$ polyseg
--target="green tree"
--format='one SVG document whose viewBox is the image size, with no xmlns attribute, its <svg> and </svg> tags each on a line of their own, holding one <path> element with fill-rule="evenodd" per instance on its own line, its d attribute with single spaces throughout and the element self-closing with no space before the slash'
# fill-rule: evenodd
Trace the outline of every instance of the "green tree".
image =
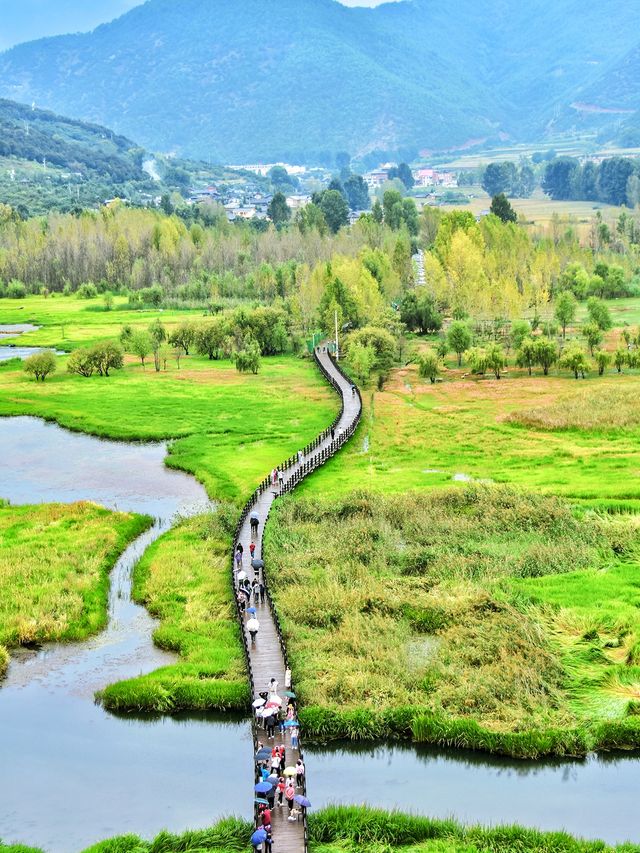
<svg viewBox="0 0 640 853">
<path fill-rule="evenodd" d="M 396 230 L 401 227 L 403 220 L 403 213 L 402 204 L 403 198 L 400 192 L 394 189 L 389 189 L 384 192 L 382 204 L 385 224 L 391 229 Z"/>
<path fill-rule="evenodd" d="M 495 215 L 504 222 L 517 222 L 517 215 L 514 209 L 504 193 L 493 196 L 490 208 L 490 212 Z"/>
<path fill-rule="evenodd" d="M 89 378 L 93 373 L 96 367 L 94 358 L 91 349 L 87 347 L 75 349 L 70 355 L 67 362 L 67 372 Z"/>
<path fill-rule="evenodd" d="M 148 326 L 148 331 L 154 343 L 158 346 L 167 340 L 167 336 L 166 329 L 158 317 Z"/>
<path fill-rule="evenodd" d="M 531 326 L 529 322 L 525 320 L 516 320 L 511 324 L 510 339 L 514 349 L 519 350 L 524 339 L 531 335 Z"/>
<path fill-rule="evenodd" d="M 347 359 L 349 367 L 355 378 L 364 383 L 368 380 L 376 360 L 376 354 L 373 346 L 363 344 L 359 342 L 354 342 L 349 348 Z"/>
<path fill-rule="evenodd" d="M 352 175 L 344 182 L 344 189 L 346 194 L 350 209 L 355 211 L 366 210 L 370 208 L 370 199 L 367 185 L 361 175 Z"/>
<path fill-rule="evenodd" d="M 562 291 L 556 300 L 554 315 L 561 327 L 563 339 L 566 337 L 566 328 L 575 319 L 577 308 L 577 301 L 571 291 Z"/>
<path fill-rule="evenodd" d="M 501 379 L 501 371 L 506 365 L 506 359 L 502 347 L 496 343 L 491 343 L 486 349 L 486 362 L 488 369 L 492 370 L 497 380 Z"/>
<path fill-rule="evenodd" d="M 596 323 L 587 323 L 582 328 L 582 333 L 586 340 L 592 357 L 594 353 L 594 348 L 602 342 L 603 336 L 602 331 Z"/>
<path fill-rule="evenodd" d="M 595 361 L 598 368 L 598 375 L 601 376 L 603 375 L 605 370 L 610 364 L 612 360 L 611 354 L 603 350 L 599 350 L 594 354 Z"/>
<path fill-rule="evenodd" d="M 524 367 L 528 369 L 529 376 L 532 376 L 532 368 L 537 362 L 537 358 L 536 341 L 529 337 L 522 339 L 520 346 L 517 350 L 516 357 L 516 364 L 520 367 Z"/>
<path fill-rule="evenodd" d="M 463 353 L 468 350 L 472 342 L 472 335 L 466 323 L 462 321 L 454 321 L 449 328 L 447 332 L 447 342 L 450 349 L 457 354 L 458 366 L 461 366 Z"/>
<path fill-rule="evenodd" d="M 560 361 L 561 366 L 571 370 L 577 380 L 581 374 L 583 378 L 590 368 L 590 363 L 586 354 L 578 344 L 571 344 L 565 350 Z"/>
<path fill-rule="evenodd" d="M 614 352 L 614 364 L 618 373 L 621 373 L 623 367 L 627 361 L 627 350 L 619 348 Z"/>
<path fill-rule="evenodd" d="M 402 162 L 396 167 L 391 167 L 388 171 L 387 175 L 389 180 L 398 179 L 402 182 L 407 189 L 410 189 L 416 184 L 410 167 L 406 162 Z"/>
<path fill-rule="evenodd" d="M 133 333 L 133 334 L 129 342 L 129 351 L 140 358 L 144 370 L 146 357 L 154 350 L 154 342 L 151 336 L 148 332 L 139 330 Z"/>
<path fill-rule="evenodd" d="M 124 359 L 122 347 L 116 341 L 106 341 L 94 345 L 90 349 L 90 354 L 93 361 L 96 372 L 101 376 L 108 377 L 110 369 L 121 369 L 124 364 Z"/>
<path fill-rule="evenodd" d="M 261 364 L 261 354 L 259 345 L 255 339 L 250 339 L 245 344 L 245 348 L 235 353 L 235 361 L 236 369 L 240 372 L 250 372 L 254 374 L 258 374 Z"/>
<path fill-rule="evenodd" d="M 592 296 L 587 301 L 587 309 L 590 321 L 604 331 L 609 330 L 612 326 L 612 319 L 608 308 L 602 300 Z"/>
<path fill-rule="evenodd" d="M 508 161 L 499 163 L 490 163 L 486 168 L 483 174 L 482 181 L 482 188 L 492 197 L 502 194 L 511 193 L 516 175 L 516 168 L 514 163 Z"/>
<path fill-rule="evenodd" d="M 169 336 L 168 341 L 173 347 L 180 346 L 184 351 L 185 355 L 189 356 L 189 348 L 193 345 L 195 337 L 195 327 L 190 323 L 181 323 Z"/>
<path fill-rule="evenodd" d="M 203 324 L 196 327 L 195 336 L 195 341 L 196 351 L 201 355 L 206 355 L 210 360 L 219 359 L 225 338 L 228 333 L 227 323 L 222 316 L 211 322 Z"/>
<path fill-rule="evenodd" d="M 321 195 L 319 206 L 324 216 L 326 222 L 331 232 L 335 234 L 344 226 L 348 224 L 348 216 L 349 210 L 348 205 L 343 195 L 336 190 L 326 190 Z"/>
<path fill-rule="evenodd" d="M 45 350 L 38 353 L 34 353 L 25 359 L 23 367 L 25 373 L 35 376 L 36 381 L 44 382 L 47 376 L 56 371 L 56 359 L 54 353 L 49 350 Z"/>
<path fill-rule="evenodd" d="M 287 204 L 286 199 L 283 193 L 278 191 L 274 195 L 269 204 L 267 210 L 267 215 L 276 227 L 280 227 L 287 222 L 288 222 L 291 216 L 291 210 Z"/>
<path fill-rule="evenodd" d="M 558 360 L 558 349 L 555 343 L 547 338 L 538 338 L 536 341 L 536 362 L 543 370 L 543 374 L 547 376 L 551 367 Z"/>
<path fill-rule="evenodd" d="M 103 297 L 103 302 L 105 311 L 112 311 L 114 304 L 114 298 L 111 292 L 107 291 Z"/>
<path fill-rule="evenodd" d="M 489 368 L 486 349 L 482 347 L 472 347 L 465 352 L 465 358 L 473 374 L 484 375 Z"/>
<path fill-rule="evenodd" d="M 349 350 L 355 345 L 372 348 L 375 358 L 373 367 L 386 372 L 391 368 L 397 357 L 397 346 L 394 337 L 385 329 L 368 325 L 350 334 L 347 341 L 347 349 Z"/>
<path fill-rule="evenodd" d="M 420 377 L 425 379 L 428 378 L 433 385 L 440 373 L 440 361 L 437 353 L 432 349 L 428 349 L 419 357 L 418 364 L 418 372 Z"/>
<path fill-rule="evenodd" d="M 542 184 L 542 190 L 554 200 L 567 200 L 575 198 L 579 195 L 577 188 L 581 176 L 579 163 L 576 159 L 569 157 L 559 157 L 546 164 Z"/>
<path fill-rule="evenodd" d="M 422 334 L 439 331 L 442 326 L 442 316 L 437 309 L 433 296 L 427 292 L 425 288 L 405 292 L 400 304 L 400 315 L 402 321 L 410 331 L 417 331 Z"/>
</svg>

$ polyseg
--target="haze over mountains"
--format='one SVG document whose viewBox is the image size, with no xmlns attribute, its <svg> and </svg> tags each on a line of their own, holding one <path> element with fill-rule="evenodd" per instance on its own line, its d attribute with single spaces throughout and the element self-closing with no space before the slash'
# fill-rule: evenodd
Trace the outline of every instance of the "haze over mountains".
<svg viewBox="0 0 640 853">
<path fill-rule="evenodd" d="M 640 4 L 622 0 L 597 3 L 592 0 L 529 0 L 525 5 L 499 0 L 462 0 L 446 5 L 430 0 L 391 3 L 373 8 L 348 8 L 331 0 L 152 0 L 88 34 L 55 37 L 20 45 L 0 55 L 0 95 L 108 125 L 151 148 L 228 162 L 262 159 L 312 160 L 344 149 L 355 155 L 376 151 L 412 156 L 419 151 L 458 148 L 482 140 L 538 140 L 560 131 L 599 129 L 604 138 L 617 136 L 623 127 L 640 129 Z"/>
</svg>

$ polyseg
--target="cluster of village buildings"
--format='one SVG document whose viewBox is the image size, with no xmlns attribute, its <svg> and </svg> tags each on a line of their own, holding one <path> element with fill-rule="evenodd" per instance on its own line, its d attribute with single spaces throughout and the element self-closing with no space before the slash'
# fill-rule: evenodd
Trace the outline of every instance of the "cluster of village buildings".
<svg viewBox="0 0 640 853">
<path fill-rule="evenodd" d="M 274 195 L 249 181 L 241 185 L 220 187 L 212 185 L 192 191 L 189 199 L 190 203 L 215 203 L 223 205 L 228 221 L 263 219 L 267 219 L 267 210 Z M 304 167 L 285 164 L 252 164 L 231 167 L 238 170 L 266 176 L 274 165 L 280 165 L 287 169 L 288 174 L 299 180 L 301 190 L 286 195 L 286 202 L 293 213 L 311 202 L 311 192 L 304 192 L 305 185 L 312 180 L 317 185 L 322 178 L 327 182 L 330 178 L 330 172 L 320 176 L 317 169 L 308 170 Z M 417 187 L 447 188 L 457 188 L 457 175 L 452 172 L 441 171 L 431 168 L 418 168 L 412 172 Z M 388 163 L 364 174 L 363 178 L 372 194 L 388 181 L 388 171 L 397 164 Z M 354 211 L 349 215 L 352 220 L 356 220 L 362 211 Z"/>
</svg>

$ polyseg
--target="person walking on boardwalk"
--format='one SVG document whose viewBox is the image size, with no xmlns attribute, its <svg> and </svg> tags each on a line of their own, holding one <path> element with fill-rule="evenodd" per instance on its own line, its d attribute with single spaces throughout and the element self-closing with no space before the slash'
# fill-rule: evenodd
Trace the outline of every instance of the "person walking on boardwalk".
<svg viewBox="0 0 640 853">
<path fill-rule="evenodd" d="M 280 754 L 278 749 L 275 746 L 272 754 L 270 766 L 271 771 L 272 775 L 278 775 L 280 770 Z"/>
<path fill-rule="evenodd" d="M 251 592 L 253 596 L 254 605 L 257 605 L 259 602 L 259 585 L 258 580 L 254 579 L 251 586 Z"/>
<path fill-rule="evenodd" d="M 239 572 L 242 566 L 242 561 L 243 553 L 241 549 L 241 545 L 238 543 L 238 547 L 235 552 L 235 560 L 236 568 Z"/>
<path fill-rule="evenodd" d="M 285 782 L 284 776 L 280 776 L 277 785 L 278 803 L 278 807 L 282 807 L 285 788 L 286 787 Z"/>
<path fill-rule="evenodd" d="M 282 471 L 278 470 L 277 475 L 279 488 L 281 493 L 284 482 L 284 475 Z"/>
<path fill-rule="evenodd" d="M 266 588 L 263 580 L 260 580 L 259 584 L 260 602 L 262 604 L 263 604 L 265 600 Z"/>
<path fill-rule="evenodd" d="M 288 820 L 294 820 L 291 814 L 294 804 L 295 788 L 291 779 L 289 779 L 285 787 L 284 795 L 289 811 Z"/>
<path fill-rule="evenodd" d="M 275 731 L 275 719 L 273 714 L 270 714 L 266 719 L 266 723 L 267 737 L 273 740 Z"/>
<path fill-rule="evenodd" d="M 298 758 L 296 765 L 296 785 L 298 788 L 302 788 L 304 784 L 305 770 L 304 764 L 301 758 Z"/>
<path fill-rule="evenodd" d="M 294 750 L 298 751 L 299 741 L 299 730 L 297 726 L 293 726 L 291 729 L 291 745 Z"/>
<path fill-rule="evenodd" d="M 269 687 L 269 691 L 270 695 L 275 695 L 277 694 L 278 686 L 279 683 L 275 677 L 272 677 L 270 680 Z"/>
<path fill-rule="evenodd" d="M 271 473 L 271 483 L 273 487 L 277 484 L 278 476 L 278 469 L 274 468 Z"/>
<path fill-rule="evenodd" d="M 284 685 L 286 690 L 291 692 L 292 677 L 290 668 L 285 669 Z"/>
<path fill-rule="evenodd" d="M 254 542 L 251 542 L 249 546 L 250 554 L 251 559 L 253 560 L 255 555 L 256 545 Z"/>
<path fill-rule="evenodd" d="M 257 537 L 259 525 L 259 515 L 257 511 L 253 511 L 250 515 L 250 522 L 251 534 L 252 538 Z"/>
<path fill-rule="evenodd" d="M 264 853 L 272 853 L 272 847 L 273 839 L 272 834 L 271 827 L 266 831 L 267 835 L 264 842 Z"/>
<path fill-rule="evenodd" d="M 255 616 L 247 621 L 247 629 L 250 635 L 251 639 L 251 645 L 254 646 L 259 629 L 259 621 Z"/>
</svg>

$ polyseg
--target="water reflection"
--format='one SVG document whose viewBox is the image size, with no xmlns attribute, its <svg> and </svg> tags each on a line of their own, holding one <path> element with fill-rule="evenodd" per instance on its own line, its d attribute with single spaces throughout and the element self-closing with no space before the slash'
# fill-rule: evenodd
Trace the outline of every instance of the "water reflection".
<svg viewBox="0 0 640 853">
<path fill-rule="evenodd" d="M 610 843 L 640 840 L 640 816 L 638 810 L 638 784 L 640 780 L 640 759 L 637 754 L 594 756 L 577 760 L 553 760 L 542 762 L 520 762 L 504 757 L 465 751 L 444 751 L 402 742 L 374 745 L 336 742 L 326 745 L 306 745 L 305 755 L 309 781 L 310 797 L 315 807 L 335 803 L 362 803 L 444 818 L 452 816 L 463 822 L 488 824 L 515 823 L 547 830 L 563 830 L 588 838 L 601 838 Z"/>
</svg>

